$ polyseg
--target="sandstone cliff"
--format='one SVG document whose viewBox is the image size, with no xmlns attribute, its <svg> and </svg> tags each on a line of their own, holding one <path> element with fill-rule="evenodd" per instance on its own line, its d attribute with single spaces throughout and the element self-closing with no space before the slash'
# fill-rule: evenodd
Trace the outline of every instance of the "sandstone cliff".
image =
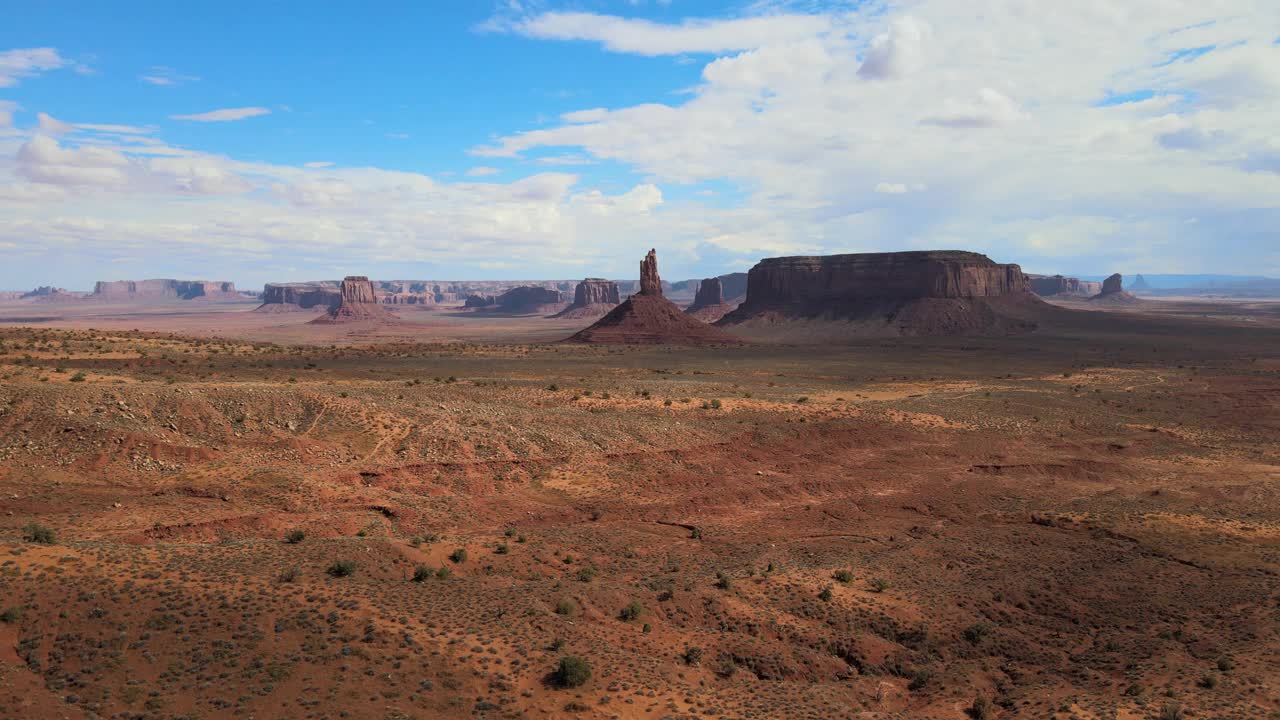
<svg viewBox="0 0 1280 720">
<path fill-rule="evenodd" d="M 738 339 L 719 329 L 706 324 L 685 314 L 673 303 L 662 295 L 662 288 L 657 269 L 656 252 L 651 249 L 640 265 L 641 291 L 630 297 L 592 325 L 566 340 L 570 342 L 628 344 L 685 344 L 694 345 L 739 343 Z"/>
<path fill-rule="evenodd" d="M 341 290 L 338 284 L 330 282 L 316 282 L 314 283 L 269 283 L 264 286 L 263 297 L 263 305 L 257 310 L 267 312 L 299 309 L 334 309 L 341 303 Z"/>
<path fill-rule="evenodd" d="M 503 312 L 520 314 L 543 313 L 562 310 L 564 299 L 560 291 L 537 286 L 523 286 L 511 289 L 497 297 L 496 302 L 497 307 Z"/>
<path fill-rule="evenodd" d="M 576 285 L 574 301 L 569 307 L 557 314 L 555 318 L 584 318 L 599 317 L 606 314 L 621 302 L 619 289 L 617 283 L 599 278 L 587 278 Z"/>
<path fill-rule="evenodd" d="M 723 326 L 746 325 L 783 331 L 807 323 L 809 333 L 833 335 L 929 335 L 1021 332 L 1035 328 L 1034 312 L 1045 304 L 1031 293 L 1028 282 L 1018 265 L 995 263 L 982 254 L 962 251 L 914 251 L 908 252 L 772 258 L 761 261 L 749 271 L 746 301 L 716 324 Z M 835 324 L 819 328 L 814 323 Z"/>
<path fill-rule="evenodd" d="M 1101 292 L 1101 284 L 1097 282 L 1083 281 L 1076 278 L 1059 275 L 1050 276 L 1034 275 L 1027 275 L 1033 293 L 1043 297 L 1060 296 L 1089 297 Z"/>
</svg>

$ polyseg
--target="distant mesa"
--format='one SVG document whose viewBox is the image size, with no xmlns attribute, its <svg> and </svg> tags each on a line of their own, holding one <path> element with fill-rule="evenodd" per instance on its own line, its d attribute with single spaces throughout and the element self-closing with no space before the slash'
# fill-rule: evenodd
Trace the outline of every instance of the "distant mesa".
<svg viewBox="0 0 1280 720">
<path fill-rule="evenodd" d="M 435 293 L 424 281 L 376 281 L 375 286 L 381 303 L 391 305 L 431 306 L 437 304 Z"/>
<path fill-rule="evenodd" d="M 1100 293 L 1091 297 L 1089 301 L 1110 304 L 1131 304 L 1139 302 L 1138 298 L 1123 290 L 1123 279 L 1121 274 L 1117 273 L 1108 277 L 1103 281 Z"/>
<path fill-rule="evenodd" d="M 1083 281 L 1076 278 L 1059 275 L 1050 276 L 1038 275 L 1028 275 L 1031 289 L 1036 294 L 1043 297 L 1063 296 L 1068 297 L 1090 297 L 1101 292 L 1101 283 L 1093 281 Z"/>
<path fill-rule="evenodd" d="M 264 286 L 263 303 L 256 311 L 263 312 L 283 312 L 308 309 L 325 310 L 335 309 L 341 302 L 341 290 L 340 283 L 323 281 L 303 283 L 268 283 Z"/>
<path fill-rule="evenodd" d="M 576 285 L 574 303 L 553 317 L 564 319 L 581 319 L 602 317 L 621 303 L 619 287 L 616 282 L 598 278 L 586 278 Z"/>
<path fill-rule="evenodd" d="M 561 291 L 539 286 L 521 286 L 510 289 L 497 297 L 495 303 L 497 309 L 505 313 L 518 314 L 544 314 L 561 311 L 565 301 Z"/>
<path fill-rule="evenodd" d="M 717 326 L 740 328 L 748 334 L 795 340 L 836 338 L 844 336 L 1009 334 L 1031 331 L 1048 306 L 1031 292 L 1028 280 L 1017 264 L 997 264 L 981 253 L 949 250 L 769 258 L 761 261 L 749 271 L 746 301 L 719 321 Z"/>
<path fill-rule="evenodd" d="M 734 309 L 736 305 L 726 303 L 724 299 L 723 284 L 721 279 L 717 277 L 702 280 L 699 286 L 693 303 L 685 310 L 686 314 L 704 322 L 711 323 L 715 322 Z"/>
<path fill-rule="evenodd" d="M 1152 288 L 1145 279 L 1142 274 L 1137 274 L 1134 281 L 1129 288 L 1130 292 L 1134 293 L 1149 292 Z"/>
<path fill-rule="evenodd" d="M 717 344 L 736 344 L 742 341 L 724 331 L 702 322 L 682 312 L 679 307 L 663 296 L 663 288 L 657 269 L 656 251 L 650 250 L 640 266 L 640 291 L 628 298 L 591 326 L 568 338 L 568 342 L 622 344 L 677 344 L 694 345 Z"/>
<path fill-rule="evenodd" d="M 150 279 L 135 281 L 98 281 L 90 297 L 91 299 L 111 302 L 124 301 L 192 300 L 197 299 L 220 300 L 230 300 L 241 299 L 233 282 L 193 280 L 189 281 L 170 279 Z"/>
<path fill-rule="evenodd" d="M 311 321 L 311 323 L 322 324 L 357 322 L 383 322 L 396 321 L 397 317 L 379 303 L 373 284 L 367 276 L 347 276 L 341 283 L 339 304 L 324 315 Z"/>
<path fill-rule="evenodd" d="M 465 308 L 483 308 L 495 306 L 497 301 L 496 296 L 492 295 L 472 294 L 465 299 L 463 304 Z"/>
</svg>

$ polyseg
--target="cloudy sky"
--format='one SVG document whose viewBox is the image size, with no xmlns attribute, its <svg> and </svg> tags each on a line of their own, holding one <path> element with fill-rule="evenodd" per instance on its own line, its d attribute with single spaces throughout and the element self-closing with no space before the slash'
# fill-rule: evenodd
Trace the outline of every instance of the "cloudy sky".
<svg viewBox="0 0 1280 720">
<path fill-rule="evenodd" d="M 1272 0 L 905 0 L 901 2 L 506 0 L 498 3 L 370 2 L 335 11 L 321 3 L 24 3 L 0 24 L 0 288 L 89 287 L 94 280 L 151 277 L 230 279 L 246 285 L 363 273 L 382 278 L 519 278 L 630 277 L 642 252 L 656 246 L 669 279 L 744 270 L 762 256 L 933 248 L 973 249 L 1032 272 L 1280 274 L 1280 4 Z"/>
</svg>

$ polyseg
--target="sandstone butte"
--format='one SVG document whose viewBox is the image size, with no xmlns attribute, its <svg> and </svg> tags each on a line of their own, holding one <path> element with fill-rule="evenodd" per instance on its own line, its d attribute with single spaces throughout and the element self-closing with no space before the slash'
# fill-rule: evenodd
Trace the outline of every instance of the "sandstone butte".
<svg viewBox="0 0 1280 720">
<path fill-rule="evenodd" d="M 734 344 L 742 342 L 728 333 L 684 314 L 679 307 L 663 296 L 662 282 L 659 276 L 655 251 L 651 249 L 640 265 L 640 291 L 628 298 L 591 326 L 568 338 L 568 342 L 626 344 L 677 344 L 694 345 L 717 344 Z"/>
<path fill-rule="evenodd" d="M 1061 275 L 1048 276 L 1036 275 L 1028 275 L 1031 289 L 1036 294 L 1043 297 L 1064 296 L 1088 297 L 1097 294 L 1101 291 L 1101 283 L 1090 281 L 1083 281 L 1073 277 L 1065 277 Z"/>
<path fill-rule="evenodd" d="M 598 278 L 586 278 L 576 285 L 574 303 L 553 317 L 560 318 L 587 318 L 603 316 L 616 307 L 621 302 L 619 289 L 616 282 Z"/>
<path fill-rule="evenodd" d="M 1091 301 L 1097 301 L 1112 304 L 1129 304 L 1139 302 L 1137 298 L 1123 289 L 1123 278 L 1121 274 L 1116 273 L 1109 276 L 1103 281 L 1100 293 L 1090 298 Z"/>
<path fill-rule="evenodd" d="M 1029 331 L 1037 326 L 1037 316 L 1049 307 L 1031 292 L 1028 280 L 1017 264 L 997 264 L 981 253 L 946 250 L 766 258 L 748 272 L 746 301 L 716 323 L 722 327 L 739 325 L 759 329 L 793 330 L 803 322 L 809 330 L 858 335 L 919 335 L 1000 334 Z"/>
<path fill-rule="evenodd" d="M 335 323 L 365 321 L 383 322 L 397 320 L 396 316 L 380 304 L 372 283 L 367 276 L 346 276 L 341 283 L 339 304 L 324 315 L 310 322 L 315 323 Z"/>
<path fill-rule="evenodd" d="M 713 323 L 734 309 L 735 305 L 725 303 L 722 280 L 718 277 L 702 279 L 693 302 L 685 311 L 686 314 L 704 322 Z"/>
</svg>

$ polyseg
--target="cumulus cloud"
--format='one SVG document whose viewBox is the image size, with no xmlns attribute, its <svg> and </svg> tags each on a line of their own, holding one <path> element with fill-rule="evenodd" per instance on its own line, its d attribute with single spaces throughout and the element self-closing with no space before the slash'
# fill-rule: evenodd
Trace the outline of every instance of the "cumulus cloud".
<svg viewBox="0 0 1280 720">
<path fill-rule="evenodd" d="M 197 114 L 175 115 L 170 116 L 171 119 L 201 122 L 220 122 L 235 121 L 270 114 L 271 109 L 260 107 L 245 107 L 243 108 L 234 108 L 220 109 Z"/>
<path fill-rule="evenodd" d="M 887 31 L 874 37 L 866 51 L 864 60 L 858 71 L 859 76 L 869 79 L 881 80 L 904 76 L 921 68 L 925 62 L 926 43 L 931 30 L 927 24 L 908 16 L 894 20 Z"/>
<path fill-rule="evenodd" d="M 70 61 L 64 58 L 52 47 L 15 49 L 0 52 L 0 87 L 11 87 L 18 84 L 21 79 L 34 76 L 42 72 L 54 70 L 71 65 Z"/>
<path fill-rule="evenodd" d="M 1014 101 L 999 91 L 989 88 L 981 88 L 973 100 L 963 100 L 947 99 L 938 113 L 924 118 L 925 123 L 954 128 L 980 128 L 995 127 L 1012 123 L 1025 115 Z"/>
</svg>

